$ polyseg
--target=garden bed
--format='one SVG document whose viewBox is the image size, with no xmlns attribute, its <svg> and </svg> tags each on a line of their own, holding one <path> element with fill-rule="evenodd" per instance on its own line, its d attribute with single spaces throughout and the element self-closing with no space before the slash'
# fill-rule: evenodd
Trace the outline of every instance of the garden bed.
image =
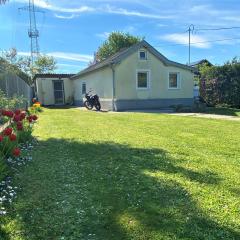
<svg viewBox="0 0 240 240">
<path fill-rule="evenodd" d="M 17 172 L 19 167 L 26 164 L 33 157 L 29 156 L 29 151 L 32 147 L 33 138 L 32 135 L 33 126 L 38 118 L 34 113 L 33 115 L 28 111 L 23 111 L 18 109 L 14 110 L 15 111 L 2 109 L 0 113 L 1 118 L 5 124 L 0 127 L 0 215 L 5 215 L 7 212 L 7 207 L 11 204 L 13 200 L 16 196 L 16 191 L 17 187 L 13 187 L 11 179 L 13 175 Z"/>
</svg>

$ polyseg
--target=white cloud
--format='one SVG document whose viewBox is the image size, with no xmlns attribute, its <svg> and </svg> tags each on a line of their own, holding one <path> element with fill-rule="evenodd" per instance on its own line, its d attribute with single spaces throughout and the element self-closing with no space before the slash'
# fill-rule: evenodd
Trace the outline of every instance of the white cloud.
<svg viewBox="0 0 240 240">
<path fill-rule="evenodd" d="M 159 15 L 147 13 L 145 13 L 137 11 L 133 11 L 122 8 L 116 8 L 109 5 L 107 5 L 105 10 L 107 13 L 123 15 L 128 16 L 133 16 L 146 18 L 159 19 L 172 19 L 176 17 L 173 15 L 163 15 L 159 14 Z"/>
<path fill-rule="evenodd" d="M 30 56 L 32 54 L 29 52 L 18 52 L 18 55 L 23 56 Z"/>
<path fill-rule="evenodd" d="M 110 32 L 102 32 L 104 33 L 100 33 L 96 34 L 96 36 L 104 40 L 108 38 L 110 34 Z"/>
<path fill-rule="evenodd" d="M 93 60 L 93 56 L 91 55 L 80 54 L 76 53 L 60 52 L 51 52 L 47 53 L 48 56 L 52 56 L 59 59 L 63 59 L 76 61 L 83 62 L 88 62 Z"/>
<path fill-rule="evenodd" d="M 78 68 L 82 65 L 69 64 L 61 63 L 57 63 L 58 66 L 69 67 L 76 68 Z"/>
<path fill-rule="evenodd" d="M 159 27 L 167 27 L 169 25 L 160 23 L 155 26 Z"/>
<path fill-rule="evenodd" d="M 173 34 L 167 34 L 163 36 L 160 37 L 160 39 L 167 40 L 167 41 L 179 44 L 188 44 L 189 40 L 188 38 L 188 34 L 184 33 L 183 34 L 175 33 Z M 197 48 L 210 48 L 210 43 L 207 43 L 208 39 L 207 39 L 204 37 L 199 36 L 195 35 L 192 35 L 191 38 L 192 46 L 196 47 Z"/>
<path fill-rule="evenodd" d="M 95 11 L 95 8 L 94 8 L 87 6 L 83 6 L 75 8 L 68 8 L 62 7 L 55 5 L 51 4 L 44 0 L 34 0 L 35 6 L 46 9 L 53 11 L 59 12 L 70 13 L 77 13 L 90 12 Z M 15 2 L 26 3 L 27 5 L 28 1 L 29 0 L 15 0 Z"/>
<path fill-rule="evenodd" d="M 55 13 L 54 15 L 56 18 L 65 19 L 72 19 L 76 17 L 78 17 L 78 15 L 74 14 L 68 15 L 70 16 L 60 15 Z"/>
<path fill-rule="evenodd" d="M 227 17 L 222 17 L 221 19 L 229 21 L 240 22 L 240 17 L 238 16 L 225 16 Z"/>
<path fill-rule="evenodd" d="M 128 16 L 132 16 L 145 18 L 158 19 L 171 19 L 175 18 L 175 15 L 171 15 L 155 14 L 147 13 L 136 11 L 130 10 L 123 8 L 118 8 L 111 6 L 108 4 L 105 6 L 96 7 L 84 6 L 74 8 L 70 8 L 62 7 L 52 4 L 44 0 L 35 0 L 35 5 L 38 7 L 46 9 L 57 12 L 68 13 L 86 13 L 90 12 L 105 13 L 123 15 Z M 25 0 L 13 0 L 16 2 L 26 3 L 29 1 Z"/>
<path fill-rule="evenodd" d="M 113 30 L 109 32 L 98 33 L 94 35 L 104 40 L 106 40 L 109 36 L 111 33 L 112 32 L 117 31 L 129 33 L 133 33 L 132 34 L 136 32 L 137 31 L 136 27 L 132 26 L 127 26 L 122 29 Z"/>
<path fill-rule="evenodd" d="M 61 52 L 48 52 L 50 53 L 45 53 L 47 54 L 45 55 L 52 56 L 57 59 L 72 60 L 72 61 L 83 62 L 88 63 L 88 62 L 93 60 L 93 56 L 91 55 L 81 54 L 77 53 Z M 30 52 L 18 52 L 19 55 L 24 56 L 30 56 Z"/>
</svg>

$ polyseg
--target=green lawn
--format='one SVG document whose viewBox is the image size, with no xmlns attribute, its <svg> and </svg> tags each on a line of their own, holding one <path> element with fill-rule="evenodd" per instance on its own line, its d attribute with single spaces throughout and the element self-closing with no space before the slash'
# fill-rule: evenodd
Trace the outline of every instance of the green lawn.
<svg viewBox="0 0 240 240">
<path fill-rule="evenodd" d="M 188 240 L 209 239 L 240 239 L 240 122 L 153 114 L 133 113 L 104 113 L 80 111 L 76 109 L 45 109 L 34 132 L 40 143 L 33 152 L 33 161 L 14 176 L 14 181 L 17 186 L 21 186 L 21 190 L 11 209 L 13 213 L 1 219 L 1 232 L 0 239 L 9 240 L 115 240 L 164 240 L 183 239 Z"/>
</svg>

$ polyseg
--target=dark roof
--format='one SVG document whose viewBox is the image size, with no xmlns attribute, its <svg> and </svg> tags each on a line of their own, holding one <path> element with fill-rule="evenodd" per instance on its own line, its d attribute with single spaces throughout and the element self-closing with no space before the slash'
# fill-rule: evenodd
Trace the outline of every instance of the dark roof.
<svg viewBox="0 0 240 240">
<path fill-rule="evenodd" d="M 69 78 L 75 75 L 76 74 L 58 74 L 50 73 L 47 73 L 43 74 L 35 74 L 33 78 L 33 79 L 40 78 Z"/>
<path fill-rule="evenodd" d="M 188 65 L 194 67 L 199 65 L 205 63 L 209 64 L 210 66 L 214 65 L 206 59 L 203 59 L 195 62 L 193 62 Z"/>
<path fill-rule="evenodd" d="M 160 60 L 167 66 L 174 66 L 182 68 L 193 71 L 196 70 L 190 66 L 172 61 L 167 59 L 167 58 L 160 53 L 153 47 L 147 42 L 144 40 L 128 48 L 121 49 L 120 51 L 102 61 L 88 67 L 72 77 L 72 79 L 74 79 L 78 77 L 99 69 L 116 64 L 118 63 L 136 51 L 141 48 L 145 48 L 154 55 Z"/>
</svg>

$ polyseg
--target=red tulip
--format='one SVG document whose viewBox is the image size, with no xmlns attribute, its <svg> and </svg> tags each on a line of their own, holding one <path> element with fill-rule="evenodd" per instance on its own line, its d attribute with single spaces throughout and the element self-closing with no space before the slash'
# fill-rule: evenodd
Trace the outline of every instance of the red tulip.
<svg viewBox="0 0 240 240">
<path fill-rule="evenodd" d="M 6 116 L 10 118 L 12 118 L 14 115 L 15 114 L 11 111 L 6 111 Z"/>
<path fill-rule="evenodd" d="M 14 115 L 13 120 L 13 121 L 17 122 L 21 121 L 21 116 L 19 115 Z"/>
<path fill-rule="evenodd" d="M 35 115 L 32 115 L 32 119 L 35 121 L 39 118 Z"/>
<path fill-rule="evenodd" d="M 0 142 L 2 142 L 4 138 L 1 134 L 0 137 Z"/>
<path fill-rule="evenodd" d="M 21 150 L 18 148 L 14 148 L 13 152 L 12 152 L 15 157 L 16 155 L 16 157 L 20 155 L 21 154 Z"/>
<path fill-rule="evenodd" d="M 9 135 L 10 142 L 11 141 L 16 141 L 17 138 L 15 134 L 13 134 Z"/>
<path fill-rule="evenodd" d="M 24 118 L 25 120 L 26 114 L 22 112 L 20 115 L 20 120 L 21 122 Z"/>
<path fill-rule="evenodd" d="M 22 112 L 18 109 L 17 110 L 16 109 L 14 113 L 16 114 L 14 115 L 18 115 Z"/>
<path fill-rule="evenodd" d="M 30 117 L 27 117 L 27 119 L 29 122 L 30 123 L 33 121 L 32 116 L 28 116 Z"/>
<path fill-rule="evenodd" d="M 19 131 L 23 130 L 23 126 L 22 122 L 17 122 L 17 130 Z"/>
<path fill-rule="evenodd" d="M 3 131 L 3 135 L 8 136 L 12 134 L 12 130 L 14 129 L 10 128 L 7 128 Z"/>
</svg>

